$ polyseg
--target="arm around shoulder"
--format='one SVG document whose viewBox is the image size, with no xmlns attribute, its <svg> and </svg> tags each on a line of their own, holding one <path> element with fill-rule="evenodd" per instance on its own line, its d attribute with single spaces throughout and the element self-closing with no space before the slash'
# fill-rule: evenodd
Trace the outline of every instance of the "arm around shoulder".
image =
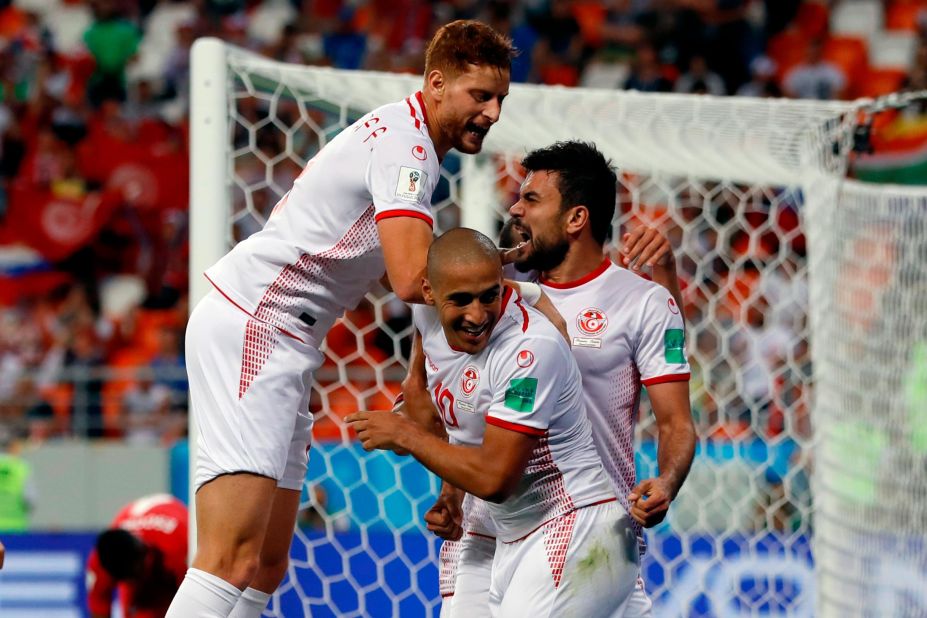
<svg viewBox="0 0 927 618">
<path fill-rule="evenodd" d="M 430 225 L 422 218 L 410 216 L 393 216 L 377 220 L 377 226 L 384 257 L 386 272 L 391 288 L 401 300 L 411 303 L 422 303 L 422 280 L 424 276 L 428 250 L 433 239 L 433 233 Z"/>
</svg>

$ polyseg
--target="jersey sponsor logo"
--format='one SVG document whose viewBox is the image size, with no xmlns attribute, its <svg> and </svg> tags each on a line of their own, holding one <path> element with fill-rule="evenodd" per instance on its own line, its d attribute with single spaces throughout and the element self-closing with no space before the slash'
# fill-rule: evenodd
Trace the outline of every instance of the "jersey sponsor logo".
<svg viewBox="0 0 927 618">
<path fill-rule="evenodd" d="M 520 351 L 519 351 L 516 358 L 516 362 L 519 367 L 526 368 L 530 367 L 534 363 L 535 357 L 533 353 L 529 350 L 525 349 Z"/>
<path fill-rule="evenodd" d="M 577 317 L 577 326 L 582 333 L 589 336 L 601 335 L 607 329 L 608 321 L 607 315 L 601 310 L 592 306 L 581 311 Z"/>
<path fill-rule="evenodd" d="M 673 298 L 669 298 L 667 302 L 668 303 L 668 307 L 671 313 L 678 315 L 680 312 L 679 313 L 679 308 L 674 299 Z"/>
<path fill-rule="evenodd" d="M 681 329 L 666 329 L 664 336 L 664 356 L 667 363 L 685 364 L 686 361 L 684 349 L 685 339 L 684 331 Z"/>
<path fill-rule="evenodd" d="M 424 194 L 425 186 L 427 179 L 427 173 L 421 170 L 404 166 L 401 166 L 395 195 L 398 199 L 409 202 L 416 203 L 420 202 Z"/>
<path fill-rule="evenodd" d="M 427 152 L 424 147 L 420 145 L 417 145 L 412 148 L 412 156 L 416 159 L 420 161 L 425 161 L 427 158 Z"/>
<path fill-rule="evenodd" d="M 537 388 L 537 378 L 517 378 L 510 380 L 509 386 L 505 392 L 505 396 L 504 403 L 505 407 L 517 412 L 533 412 Z"/>
<path fill-rule="evenodd" d="M 438 371 L 438 368 L 426 354 L 425 357 L 428 367 L 431 371 L 436 372 Z"/>
<path fill-rule="evenodd" d="M 472 365 L 468 365 L 464 370 L 461 380 L 461 386 L 462 392 L 465 397 L 470 397 L 473 393 L 478 385 L 480 376 L 476 367 Z"/>
</svg>

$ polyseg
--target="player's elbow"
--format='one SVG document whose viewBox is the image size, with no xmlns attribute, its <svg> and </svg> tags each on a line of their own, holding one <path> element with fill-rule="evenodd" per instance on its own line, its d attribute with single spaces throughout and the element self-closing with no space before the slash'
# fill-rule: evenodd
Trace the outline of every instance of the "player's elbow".
<svg viewBox="0 0 927 618">
<path fill-rule="evenodd" d="M 509 498 L 515 490 L 521 475 L 515 475 L 497 474 L 495 475 L 485 475 L 481 484 L 480 491 L 474 494 L 478 497 L 489 502 L 498 504 L 503 502 Z"/>
<path fill-rule="evenodd" d="M 409 281 L 407 282 L 392 282 L 393 293 L 403 301 L 409 303 L 421 303 L 423 299 L 421 285 L 421 281 Z"/>
</svg>

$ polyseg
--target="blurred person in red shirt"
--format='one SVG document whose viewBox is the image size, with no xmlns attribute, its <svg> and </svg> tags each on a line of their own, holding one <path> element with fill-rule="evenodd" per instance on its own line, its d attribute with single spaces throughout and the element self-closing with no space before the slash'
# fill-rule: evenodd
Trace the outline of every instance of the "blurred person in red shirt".
<svg viewBox="0 0 927 618">
<path fill-rule="evenodd" d="M 167 494 L 157 494 L 138 499 L 122 508 L 105 531 L 98 538 L 87 564 L 87 599 L 89 615 L 93 618 L 107 618 L 111 616 L 114 595 L 117 590 L 123 614 L 127 618 L 162 618 L 183 578 L 187 567 L 188 535 L 188 510 L 182 502 Z"/>
</svg>

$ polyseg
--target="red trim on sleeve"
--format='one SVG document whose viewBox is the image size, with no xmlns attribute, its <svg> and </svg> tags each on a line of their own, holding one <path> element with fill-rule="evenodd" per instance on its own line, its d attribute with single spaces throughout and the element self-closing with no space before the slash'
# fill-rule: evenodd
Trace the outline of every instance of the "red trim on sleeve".
<svg viewBox="0 0 927 618">
<path fill-rule="evenodd" d="M 488 424 L 493 425 L 508 430 L 537 437 L 542 437 L 547 433 L 546 430 L 542 430 L 536 428 L 518 424 L 507 421 L 486 415 L 485 422 Z"/>
<path fill-rule="evenodd" d="M 390 210 L 376 214 L 375 217 L 375 221 L 378 222 L 385 219 L 400 217 L 407 217 L 416 218 L 424 221 L 431 227 L 435 226 L 432 218 L 425 214 L 418 211 L 410 210 Z"/>
<path fill-rule="evenodd" d="M 589 282 L 596 278 L 605 272 L 611 264 L 611 261 L 606 257 L 600 265 L 594 270 L 582 277 L 576 280 L 562 283 L 553 282 L 541 277 L 539 282 L 544 285 L 556 289 L 568 289 L 577 287 Z"/>
<path fill-rule="evenodd" d="M 672 374 L 654 377 L 642 381 L 642 385 L 647 386 L 663 383 L 687 381 L 690 379 L 690 373 L 685 373 L 681 374 Z"/>
<path fill-rule="evenodd" d="M 428 121 L 427 110 L 423 98 L 421 91 L 417 91 L 414 95 L 419 104 L 422 114 L 424 122 L 427 127 Z"/>
<path fill-rule="evenodd" d="M 487 539 L 495 541 L 497 537 L 495 537 L 480 533 L 471 531 L 466 531 L 468 535 Z"/>
</svg>

